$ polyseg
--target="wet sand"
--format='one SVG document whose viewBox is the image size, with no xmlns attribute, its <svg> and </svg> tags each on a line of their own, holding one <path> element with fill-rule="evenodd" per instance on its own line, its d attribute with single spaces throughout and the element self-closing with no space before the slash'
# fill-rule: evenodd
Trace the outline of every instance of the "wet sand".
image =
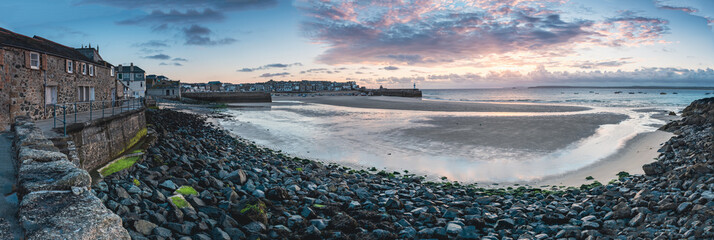
<svg viewBox="0 0 714 240">
<path fill-rule="evenodd" d="M 418 122 L 427 124 L 430 126 L 402 129 L 397 133 L 406 137 L 421 139 L 425 141 L 432 140 L 443 142 L 447 144 L 458 145 L 486 146 L 507 149 L 523 149 L 539 151 L 552 151 L 563 148 L 576 141 L 594 134 L 599 127 L 604 124 L 615 124 L 627 119 L 627 115 L 599 113 L 601 114 L 585 114 L 554 116 L 506 117 L 435 117 L 428 120 Z"/>
<path fill-rule="evenodd" d="M 312 121 L 319 120 L 316 126 L 338 138 L 340 143 L 323 139 L 323 144 L 307 136 L 300 136 L 296 139 L 282 135 L 274 124 L 255 125 L 256 121 L 263 121 L 262 114 L 253 116 L 252 122 L 241 122 L 239 129 L 250 140 L 251 136 L 259 138 L 270 147 L 281 148 L 299 156 L 360 167 L 375 167 L 396 170 L 411 168 L 435 177 L 444 176 L 453 176 L 452 180 L 464 180 L 473 177 L 454 165 L 476 166 L 469 162 L 449 161 L 440 162 L 432 157 L 449 156 L 476 161 L 485 161 L 483 167 L 494 166 L 489 158 L 482 158 L 474 148 L 496 149 L 496 152 L 487 153 L 499 157 L 513 156 L 511 163 L 522 167 L 518 170 L 512 168 L 510 173 L 501 165 L 488 175 L 510 174 L 521 176 L 537 176 L 539 171 L 556 173 L 545 174 L 542 180 L 522 182 L 531 186 L 552 185 L 576 186 L 591 182 L 584 179 L 589 175 L 601 182 L 606 183 L 622 170 L 635 175 L 642 172 L 641 166 L 657 156 L 658 145 L 669 139 L 670 133 L 644 131 L 621 140 L 625 135 L 605 140 L 601 143 L 594 142 L 591 146 L 608 142 L 623 141 L 619 144 L 608 144 L 602 159 L 596 161 L 579 159 L 577 163 L 561 158 L 559 166 L 535 165 L 529 174 L 527 164 L 516 163 L 522 161 L 533 161 L 533 158 L 519 158 L 517 152 L 529 152 L 539 156 L 571 147 L 574 143 L 593 138 L 603 125 L 617 125 L 628 119 L 627 115 L 595 110 L 587 107 L 527 104 L 512 104 L 439 101 L 392 97 L 334 96 L 306 97 L 274 97 L 274 103 L 252 103 L 230 104 L 231 108 L 239 108 L 250 112 L 271 111 L 273 117 L 284 117 L 284 113 L 296 114 Z M 411 123 L 384 131 L 367 128 L 357 132 L 331 131 L 333 125 L 340 129 L 349 129 L 365 127 L 360 121 L 362 114 L 371 115 L 380 110 L 406 110 L 404 115 L 378 115 L 397 121 L 405 120 Z M 305 145 L 311 143 L 320 145 L 341 144 L 348 142 L 357 148 L 376 149 L 392 152 L 387 157 L 361 152 L 343 153 L 350 158 L 343 162 L 337 158 L 346 156 L 329 152 L 321 153 L 320 148 Z M 611 129 L 601 134 L 612 134 L 627 129 L 629 125 Z M 666 121 L 672 117 L 659 113 L 652 117 Z M 337 106 L 337 108 L 314 108 L 313 104 Z M 643 109 L 634 112 L 654 112 L 663 110 Z M 500 187 L 517 182 L 501 181 Z M 434 170 L 435 164 L 450 164 L 442 167 Z M 303 125 L 288 125 L 294 128 Z M 477 181 L 485 185 L 488 181 Z M 403 158 L 412 160 L 397 161 Z M 497 113 L 514 113 L 502 115 Z M 347 118 L 350 123 L 345 125 Z"/>
<path fill-rule="evenodd" d="M 584 168 L 560 175 L 552 176 L 536 181 L 527 183 L 532 186 L 579 186 L 583 184 L 589 184 L 596 180 L 606 185 L 610 181 L 618 178 L 616 174 L 622 171 L 628 172 L 630 174 L 645 174 L 641 166 L 654 161 L 660 155 L 657 151 L 662 145 L 674 135 L 670 132 L 658 131 L 640 134 L 634 138 L 627 142 L 626 146 L 615 154 Z M 589 176 L 593 176 L 594 180 L 585 180 Z"/>
<path fill-rule="evenodd" d="M 386 97 L 382 96 L 329 96 L 307 97 L 287 97 L 275 96 L 272 101 L 299 101 L 307 103 L 314 103 L 348 107 L 399 110 L 428 111 L 463 112 L 561 112 L 584 111 L 591 108 L 575 106 L 564 106 L 516 103 L 491 103 L 469 102 L 461 102 L 430 100 L 425 100 L 418 98 Z"/>
</svg>

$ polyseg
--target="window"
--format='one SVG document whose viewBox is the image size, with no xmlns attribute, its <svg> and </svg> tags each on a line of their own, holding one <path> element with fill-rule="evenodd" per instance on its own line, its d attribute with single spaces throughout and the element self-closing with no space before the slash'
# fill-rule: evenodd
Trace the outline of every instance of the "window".
<svg viewBox="0 0 714 240">
<path fill-rule="evenodd" d="M 82 73 L 84 75 L 88 74 L 87 73 L 87 65 L 85 63 L 81 63 Z"/>
<path fill-rule="evenodd" d="M 45 104 L 56 104 L 57 102 L 57 87 L 55 86 L 46 86 L 45 89 Z"/>
<path fill-rule="evenodd" d="M 143 87 L 143 82 L 140 82 L 140 87 Z"/>
<path fill-rule="evenodd" d="M 112 78 L 115 74 L 115 68 L 112 66 L 110 69 L 110 76 L 112 76 Z"/>
<path fill-rule="evenodd" d="M 39 69 L 40 65 L 40 57 L 39 53 L 34 52 L 30 52 L 30 68 L 33 69 Z"/>
<path fill-rule="evenodd" d="M 119 72 L 118 77 L 120 80 L 123 80 L 123 75 L 124 74 L 120 73 Z"/>
<path fill-rule="evenodd" d="M 69 60 L 66 60 L 67 72 L 68 73 L 73 73 L 73 61 Z"/>
<path fill-rule="evenodd" d="M 93 65 L 89 65 L 89 74 L 90 76 L 94 76 L 94 67 Z"/>
<path fill-rule="evenodd" d="M 94 96 L 94 87 L 81 86 L 79 87 L 78 88 L 78 101 L 82 102 L 93 101 L 94 101 L 95 97 Z"/>
<path fill-rule="evenodd" d="M 140 79 L 141 79 L 143 75 L 139 73 L 137 74 L 135 74 L 135 78 Z"/>
</svg>

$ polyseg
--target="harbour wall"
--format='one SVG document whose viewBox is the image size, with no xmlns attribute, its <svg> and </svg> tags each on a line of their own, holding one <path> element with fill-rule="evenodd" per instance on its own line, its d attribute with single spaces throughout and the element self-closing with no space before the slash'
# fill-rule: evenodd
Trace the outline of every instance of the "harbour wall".
<svg viewBox="0 0 714 240">
<path fill-rule="evenodd" d="M 185 92 L 180 95 L 183 97 L 201 101 L 221 103 L 232 103 L 255 102 L 272 102 L 272 98 L 270 93 L 256 92 Z"/>
<path fill-rule="evenodd" d="M 63 147 L 65 142 L 69 140 L 75 144 L 79 161 L 79 167 L 88 171 L 95 169 L 104 165 L 123 154 L 142 139 L 147 134 L 145 108 L 126 112 L 108 117 L 82 123 L 71 124 L 67 126 L 67 138 L 52 139 L 58 147 Z"/>
</svg>

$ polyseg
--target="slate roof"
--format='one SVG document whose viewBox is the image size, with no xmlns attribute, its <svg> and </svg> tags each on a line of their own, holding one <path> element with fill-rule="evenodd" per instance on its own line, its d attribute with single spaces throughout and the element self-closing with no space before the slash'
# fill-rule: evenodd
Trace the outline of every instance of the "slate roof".
<svg viewBox="0 0 714 240">
<path fill-rule="evenodd" d="M 79 60 L 87 62 L 93 62 L 104 66 L 105 61 L 96 62 L 86 56 L 77 50 L 38 36 L 30 37 L 13 32 L 3 28 L 0 28 L 0 45 L 4 46 L 20 48 L 61 57 L 74 60 Z"/>
<path fill-rule="evenodd" d="M 139 67 L 138 66 L 134 66 L 134 71 L 132 72 L 130 71 L 130 67 L 132 66 L 121 66 L 121 68 L 117 67 L 116 71 L 119 73 L 145 73 L 145 71 Z"/>
</svg>

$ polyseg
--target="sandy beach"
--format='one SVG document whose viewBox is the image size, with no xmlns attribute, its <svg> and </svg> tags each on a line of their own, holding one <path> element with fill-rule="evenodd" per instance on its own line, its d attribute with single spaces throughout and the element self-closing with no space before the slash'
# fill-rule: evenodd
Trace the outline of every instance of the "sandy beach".
<svg viewBox="0 0 714 240">
<path fill-rule="evenodd" d="M 482 179 L 508 174 L 525 178 L 535 178 L 540 180 L 520 180 L 496 181 L 501 187 L 513 184 L 575 186 L 593 182 L 584 179 L 589 176 L 604 183 L 616 178 L 616 173 L 624 171 L 634 174 L 642 173 L 641 166 L 656 157 L 659 145 L 671 137 L 669 133 L 651 130 L 632 135 L 617 134 L 632 127 L 634 119 L 622 113 L 600 112 L 587 107 L 551 105 L 439 101 L 391 97 L 331 96 L 313 97 L 275 97 L 273 103 L 250 103 L 230 104 L 229 111 L 238 111 L 236 121 L 218 121 L 227 129 L 248 140 L 301 157 L 310 158 L 361 168 L 375 167 L 388 170 L 407 170 L 419 174 L 427 174 L 431 180 L 447 175 L 452 180 L 481 183 L 485 187 L 493 183 Z M 671 120 L 677 117 L 666 116 L 656 109 L 644 109 L 633 112 L 640 114 L 658 112 L 657 118 Z M 309 132 L 294 130 L 302 127 L 326 133 L 328 137 L 313 136 Z M 550 157 L 557 159 L 552 167 L 547 165 Z M 510 159 L 505 166 L 498 163 L 504 159 Z M 360 117 L 376 115 L 378 120 Z M 607 155 L 590 160 L 599 154 Z M 404 123 L 391 125 L 395 121 Z M 543 171 L 545 176 L 537 177 Z"/>
<path fill-rule="evenodd" d="M 348 107 L 399 110 L 428 111 L 465 112 L 563 112 L 582 111 L 590 109 L 586 107 L 569 106 L 544 105 L 521 103 L 495 103 L 463 102 L 428 100 L 417 98 L 385 97 L 383 96 L 333 96 L 301 97 L 278 96 L 273 98 L 273 101 L 298 101 L 308 103 L 323 104 Z"/>
</svg>

